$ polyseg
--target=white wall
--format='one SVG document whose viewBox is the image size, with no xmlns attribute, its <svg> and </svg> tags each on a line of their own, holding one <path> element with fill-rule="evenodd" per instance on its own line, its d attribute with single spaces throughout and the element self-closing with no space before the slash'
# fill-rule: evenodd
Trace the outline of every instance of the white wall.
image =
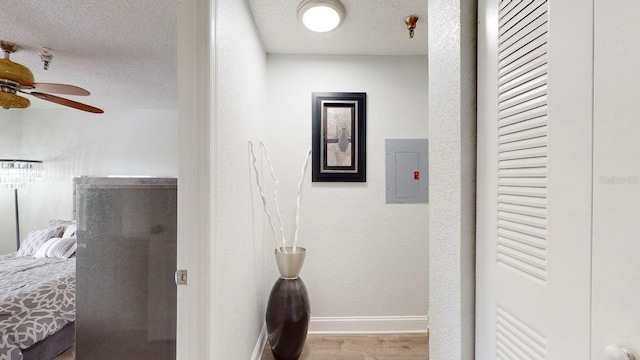
<svg viewBox="0 0 640 360">
<path fill-rule="evenodd" d="M 293 237 L 296 188 L 304 158 L 311 145 L 311 106 L 312 92 L 367 92 L 367 183 L 312 183 L 310 179 L 311 163 L 307 170 L 301 203 L 299 245 L 307 248 L 307 255 L 301 275 L 308 288 L 311 304 L 312 321 L 311 330 L 341 330 L 337 322 L 317 323 L 318 318 L 386 317 L 419 316 L 426 319 L 428 311 L 428 222 L 429 206 L 425 204 L 385 204 L 384 139 L 428 138 L 427 75 L 427 57 L 304 56 L 268 55 L 267 64 L 266 142 L 279 180 L 280 205 L 289 239 Z M 264 239 L 267 258 L 267 291 L 278 276 L 273 254 L 274 245 L 270 229 L 265 228 Z M 386 326 L 383 321 L 368 323 L 364 322 L 362 330 L 382 330 Z M 426 329 L 426 320 L 421 323 Z"/>
<path fill-rule="evenodd" d="M 177 177 L 177 110 L 110 110 L 101 115 L 93 115 L 74 110 L 60 109 L 50 109 L 44 110 L 30 109 L 21 112 L 21 149 L 18 157 L 44 161 L 45 171 L 44 179 L 20 190 L 20 217 L 21 237 L 24 239 L 29 231 L 45 227 L 49 219 L 71 219 L 73 207 L 73 191 L 72 178 L 77 176 L 136 175 L 165 176 Z M 3 224 L 12 224 L 13 217 L 0 219 Z"/>
<path fill-rule="evenodd" d="M 22 159 L 22 155 L 20 151 L 21 130 L 21 111 L 17 110 L 7 111 L 0 109 L 0 146 L 0 159 Z M 16 250 L 15 220 L 14 199 L 14 190 L 8 189 L 0 188 L 0 254 L 5 254 Z"/>
<path fill-rule="evenodd" d="M 262 224 L 252 228 L 252 217 L 261 217 L 258 197 L 250 192 L 253 184 L 249 166 L 247 140 L 261 138 L 260 129 L 264 126 L 265 74 L 266 56 L 245 1 L 223 0 L 218 2 L 217 27 L 217 125 L 214 131 L 217 135 L 217 148 L 211 148 L 211 155 L 217 165 L 217 187 L 214 192 L 216 213 L 211 215 L 217 230 L 212 240 L 215 258 L 212 265 L 212 275 L 214 279 L 215 297 L 212 301 L 214 308 L 214 359 L 249 359 L 264 322 L 264 256 L 261 236 Z"/>
</svg>

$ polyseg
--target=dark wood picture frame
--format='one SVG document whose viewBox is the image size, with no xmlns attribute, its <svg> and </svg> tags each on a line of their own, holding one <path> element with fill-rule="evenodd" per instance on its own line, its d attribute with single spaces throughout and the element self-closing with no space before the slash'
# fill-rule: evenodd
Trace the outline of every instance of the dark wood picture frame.
<svg viewBox="0 0 640 360">
<path fill-rule="evenodd" d="M 318 92 L 313 92 L 312 97 L 312 182 L 366 182 L 366 93 Z"/>
</svg>

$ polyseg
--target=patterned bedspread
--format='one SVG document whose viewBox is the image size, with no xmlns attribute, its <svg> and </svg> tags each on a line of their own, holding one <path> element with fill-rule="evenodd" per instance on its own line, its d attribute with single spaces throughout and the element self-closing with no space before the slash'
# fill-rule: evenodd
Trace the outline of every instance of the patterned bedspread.
<svg viewBox="0 0 640 360">
<path fill-rule="evenodd" d="M 27 348 L 39 341 L 56 332 L 75 319 L 75 258 L 65 260 L 53 258 L 38 259 L 17 257 L 12 254 L 0 256 L 0 360 L 22 360 L 22 350 Z"/>
</svg>

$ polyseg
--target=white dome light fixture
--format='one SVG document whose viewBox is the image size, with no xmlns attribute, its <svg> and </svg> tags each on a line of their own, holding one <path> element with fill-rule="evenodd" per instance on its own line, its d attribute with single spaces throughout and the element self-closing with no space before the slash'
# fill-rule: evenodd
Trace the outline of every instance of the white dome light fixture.
<svg viewBox="0 0 640 360">
<path fill-rule="evenodd" d="M 300 22 L 311 31 L 318 32 L 327 32 L 332 30 L 339 26 L 344 19 L 346 12 L 344 7 L 340 0 L 303 0 L 297 8 L 297 15 Z"/>
</svg>

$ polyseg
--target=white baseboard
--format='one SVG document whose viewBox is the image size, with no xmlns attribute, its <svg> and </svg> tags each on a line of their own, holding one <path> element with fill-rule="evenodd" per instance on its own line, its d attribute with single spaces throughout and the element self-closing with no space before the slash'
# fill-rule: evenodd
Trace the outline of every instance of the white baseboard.
<svg viewBox="0 0 640 360">
<path fill-rule="evenodd" d="M 381 316 L 377 317 L 374 316 L 370 317 L 311 317 L 308 333 L 323 334 L 379 334 L 384 333 L 388 334 L 401 333 L 424 333 L 428 332 L 428 316 Z"/>
<path fill-rule="evenodd" d="M 267 335 L 266 324 L 264 324 L 261 331 L 250 360 L 260 360 L 262 356 L 263 351 L 267 341 Z"/>
<path fill-rule="evenodd" d="M 387 317 L 381 316 L 379 317 L 312 317 L 310 321 L 308 333 L 313 334 L 390 334 L 413 333 L 424 333 L 428 332 L 428 316 L 403 316 Z M 264 324 L 257 341 L 252 355 L 250 360 L 260 360 L 267 342 L 267 335 L 266 324 Z"/>
</svg>

